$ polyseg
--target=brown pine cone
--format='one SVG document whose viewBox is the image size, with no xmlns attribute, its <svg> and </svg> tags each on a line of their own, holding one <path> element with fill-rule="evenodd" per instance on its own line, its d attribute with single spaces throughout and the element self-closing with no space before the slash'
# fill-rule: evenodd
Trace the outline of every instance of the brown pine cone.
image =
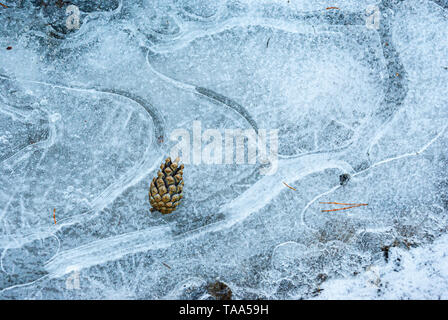
<svg viewBox="0 0 448 320">
<path fill-rule="evenodd" d="M 179 158 L 172 162 L 169 156 L 162 165 L 161 163 L 160 169 L 157 174 L 157 177 L 152 180 L 149 193 L 149 199 L 152 207 L 150 212 L 158 211 L 164 214 L 168 214 L 174 211 L 183 197 L 183 188 L 184 182 L 182 178 L 184 166 L 183 164 L 179 166 Z"/>
</svg>

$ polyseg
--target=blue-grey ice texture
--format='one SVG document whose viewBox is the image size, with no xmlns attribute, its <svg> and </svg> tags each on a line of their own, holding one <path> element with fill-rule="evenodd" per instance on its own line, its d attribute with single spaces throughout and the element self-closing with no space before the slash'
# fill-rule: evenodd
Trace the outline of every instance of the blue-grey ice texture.
<svg viewBox="0 0 448 320">
<path fill-rule="evenodd" d="M 70 1 L 80 9 L 80 29 L 67 29 L 66 3 L 34 0 L 0 1 L 9 7 L 0 9 L 0 299 L 212 299 L 206 285 L 219 279 L 231 288 L 234 299 L 423 298 L 448 299 L 448 127 L 448 1 L 348 0 L 327 1 L 271 0 L 210 0 Z M 261 164 L 189 165 L 185 167 L 185 198 L 178 210 L 169 216 L 149 212 L 148 185 L 173 143 L 168 137 L 179 127 L 191 131 L 193 121 L 200 121 L 203 128 L 279 129 L 279 165 L 275 175 L 261 175 Z M 319 202 L 369 203 L 347 211 L 320 212 L 333 207 Z M 378 29 L 366 25 L 368 5 L 377 6 L 381 17 Z M 339 183 L 340 174 L 351 174 L 345 186 Z"/>
</svg>

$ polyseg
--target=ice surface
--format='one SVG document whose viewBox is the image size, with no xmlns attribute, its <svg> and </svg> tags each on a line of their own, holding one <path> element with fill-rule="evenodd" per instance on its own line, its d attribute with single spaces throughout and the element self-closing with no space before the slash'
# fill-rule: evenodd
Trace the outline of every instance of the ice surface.
<svg viewBox="0 0 448 320">
<path fill-rule="evenodd" d="M 230 287 L 235 299 L 364 298 L 447 298 L 448 279 L 445 253 L 448 200 L 447 158 L 448 82 L 448 15 L 445 1 L 336 1 L 330 11 L 328 1 L 171 0 L 113 1 L 72 1 L 80 9 L 80 29 L 67 30 L 65 7 L 25 0 L 0 10 L 0 70 L 0 299 L 117 299 L 211 299 L 206 284 L 219 279 Z M 168 137 L 178 129 L 192 130 L 194 121 L 200 121 L 202 129 L 279 129 L 278 170 L 272 175 L 261 175 L 262 164 L 187 164 L 185 170 L 185 197 L 180 209 L 168 216 L 149 212 L 148 187 L 159 166 L 174 144 Z M 325 201 L 369 204 L 360 208 L 324 213 Z M 379 29 L 366 28 L 366 7 L 375 4 L 381 14 Z M 350 174 L 350 180 L 343 187 L 339 182 L 340 174 Z M 416 275 L 411 287 L 405 284 Z M 397 266 L 396 255 L 404 257 Z"/>
<path fill-rule="evenodd" d="M 322 286 L 322 294 L 316 299 L 437 299 L 448 299 L 447 293 L 448 265 L 448 256 L 446 252 L 448 237 L 445 235 L 430 245 L 423 246 L 410 251 L 399 248 L 392 248 L 389 254 L 389 263 L 380 266 L 372 265 L 367 267 L 365 271 L 357 277 L 344 279 L 330 280 Z"/>
</svg>

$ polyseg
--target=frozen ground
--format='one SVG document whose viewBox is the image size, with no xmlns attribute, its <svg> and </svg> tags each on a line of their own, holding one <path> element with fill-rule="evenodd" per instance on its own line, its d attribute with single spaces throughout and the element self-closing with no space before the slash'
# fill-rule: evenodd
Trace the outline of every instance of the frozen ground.
<svg viewBox="0 0 448 320">
<path fill-rule="evenodd" d="M 218 279 L 230 287 L 235 299 L 448 298 L 447 232 L 448 186 L 448 1 L 376 1 L 220 0 L 72 1 L 80 10 L 80 29 L 67 30 L 66 3 L 35 0 L 3 1 L 9 8 L 0 7 L 0 243 L 0 299 L 209 299 L 207 284 Z M 169 216 L 149 212 L 148 185 L 173 144 L 169 135 L 179 127 L 190 131 L 198 119 L 204 129 L 250 128 L 279 130 L 278 170 L 273 176 L 259 174 L 263 164 L 187 165 L 185 171 L 185 197 L 181 208 Z M 323 201 L 369 203 L 361 208 L 323 213 Z M 381 17 L 378 29 L 366 27 L 366 6 L 376 4 Z M 341 187 L 338 176 L 348 172 L 352 178 Z"/>
</svg>

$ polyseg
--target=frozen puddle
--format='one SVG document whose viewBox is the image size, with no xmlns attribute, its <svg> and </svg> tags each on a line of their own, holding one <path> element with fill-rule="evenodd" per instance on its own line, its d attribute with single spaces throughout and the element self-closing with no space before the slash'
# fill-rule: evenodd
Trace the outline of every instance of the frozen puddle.
<svg viewBox="0 0 448 320">
<path fill-rule="evenodd" d="M 42 8 L 28 1 L 13 9 L 0 11 L 9 24 L 0 26 L 0 45 L 13 48 L 0 53 L 0 299 L 99 299 L 103 298 L 210 299 L 206 284 L 218 278 L 231 288 L 235 299 L 271 298 L 278 299 L 338 298 L 346 294 L 339 287 L 347 287 L 351 297 L 388 298 L 420 297 L 435 298 L 448 289 L 444 273 L 436 279 L 410 260 L 427 261 L 438 269 L 443 262 L 441 248 L 447 232 L 447 141 L 448 25 L 446 8 L 438 1 L 409 1 L 395 5 L 388 2 L 339 1 L 339 10 L 327 10 L 323 3 L 293 4 L 286 1 L 206 0 L 152 1 L 137 4 L 112 1 L 100 5 L 80 1 L 80 29 L 67 30 L 63 10 L 52 4 Z M 278 131 L 278 152 L 273 175 L 262 174 L 266 164 L 259 159 L 254 163 L 207 164 L 194 159 L 184 167 L 184 201 L 177 211 L 168 216 L 149 212 L 148 187 L 159 166 L 175 145 L 170 136 L 186 131 L 194 139 L 194 126 L 199 122 L 202 130 L 223 136 L 228 129 Z M 375 295 L 372 290 L 378 281 L 406 281 L 405 274 L 389 267 L 396 254 L 405 257 L 402 268 L 416 273 L 420 280 L 410 290 L 393 287 Z M 369 203 L 349 210 L 321 212 L 336 207 L 320 202 Z M 381 19 L 377 27 L 367 26 L 369 4 Z M 430 258 L 421 256 L 434 245 Z M 350 176 L 341 186 L 340 176 L 345 174 Z M 211 142 L 203 137 L 202 150 Z M 430 290 L 432 281 L 439 283 Z"/>
</svg>

